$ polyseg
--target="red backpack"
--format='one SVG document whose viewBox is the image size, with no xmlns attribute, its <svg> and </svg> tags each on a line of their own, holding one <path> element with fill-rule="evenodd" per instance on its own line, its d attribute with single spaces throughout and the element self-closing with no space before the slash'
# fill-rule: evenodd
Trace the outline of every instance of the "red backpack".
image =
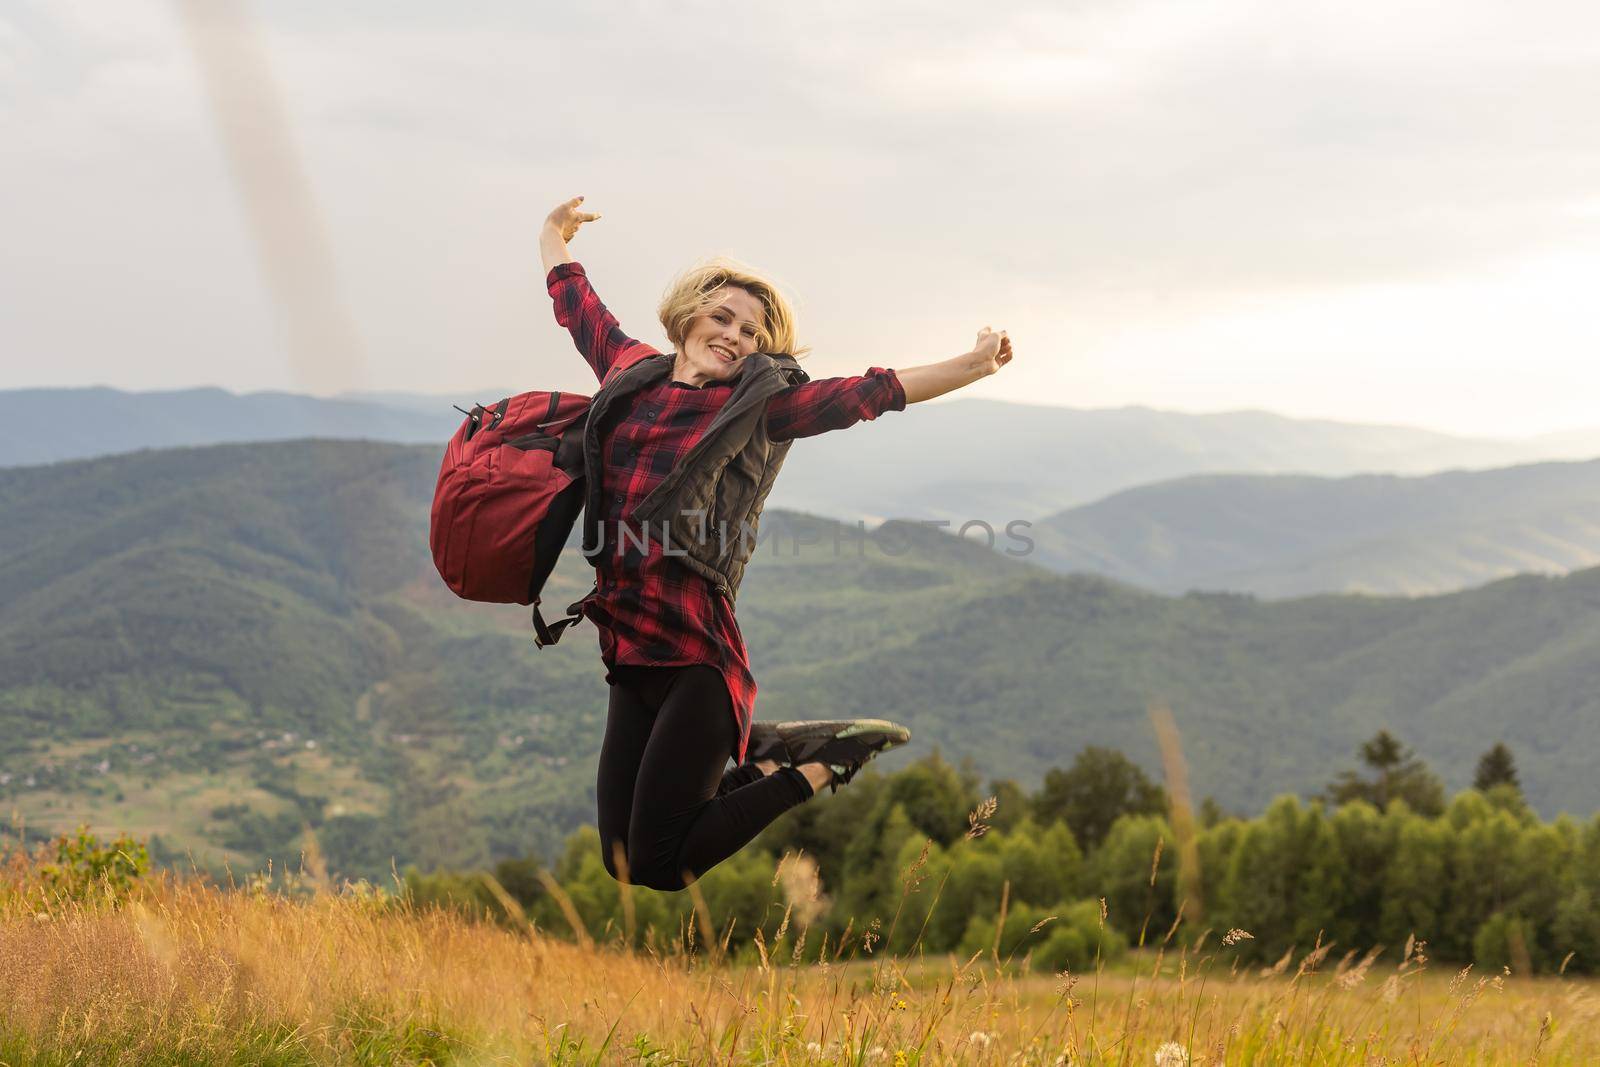
<svg viewBox="0 0 1600 1067">
<path fill-rule="evenodd" d="M 571 607 L 569 615 L 548 626 L 539 613 L 539 595 L 571 533 L 584 502 L 583 432 L 591 397 L 573 393 L 534 391 L 510 397 L 490 408 L 476 404 L 448 444 L 440 470 L 430 519 L 430 546 L 439 575 L 458 596 L 474 601 L 532 604 L 537 647 L 555 643 L 564 629 L 581 618 L 581 603 Z"/>
</svg>

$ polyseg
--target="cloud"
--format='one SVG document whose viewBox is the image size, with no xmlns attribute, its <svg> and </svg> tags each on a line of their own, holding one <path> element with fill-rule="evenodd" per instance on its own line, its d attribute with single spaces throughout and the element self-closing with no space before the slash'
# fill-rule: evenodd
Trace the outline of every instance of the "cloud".
<svg viewBox="0 0 1600 1067">
<path fill-rule="evenodd" d="M 1600 12 L 1580 3 L 1462 4 L 1142 0 L 982 7 L 962 2 L 475 4 L 469 9 L 414 0 L 337 4 L 254 4 L 364 332 L 391 375 L 424 388 L 455 377 L 497 381 L 561 340 L 545 320 L 531 236 L 550 202 L 583 191 L 607 213 L 578 251 L 599 265 L 617 307 L 648 336 L 653 298 L 671 272 L 696 256 L 721 250 L 774 269 L 797 289 L 823 372 L 844 372 L 859 353 L 942 351 L 982 324 L 967 315 L 1038 314 L 1041 344 L 1077 353 L 1122 329 L 1119 319 L 1159 305 L 1172 352 L 1216 335 L 1189 324 L 1257 305 L 1339 308 L 1341 290 L 1467 283 L 1526 257 L 1596 246 L 1600 142 L 1587 103 L 1600 94 Z M 159 352 L 172 382 L 212 373 L 206 356 L 237 334 L 239 384 L 273 384 L 283 361 L 262 318 L 260 287 L 190 62 L 165 3 L 54 1 L 0 7 L 0 227 L 0 287 L 17 307 L 0 342 L 48 346 L 86 368 L 120 369 L 95 349 L 124 343 Z M 57 261 L 81 298 L 128 310 L 112 330 L 48 306 L 58 279 L 38 264 Z M 173 301 L 175 291 L 207 294 L 180 319 L 131 310 Z M 1313 314 L 1262 319 L 1308 327 Z"/>
<path fill-rule="evenodd" d="M 663 168 L 793 196 L 813 182 L 854 181 L 853 199 L 836 208 L 845 227 L 881 255 L 933 219 L 953 241 L 975 246 L 1004 234 L 996 262 L 1064 286 L 1217 290 L 1315 286 L 1458 272 L 1570 235 L 1572 201 L 1588 197 L 1600 169 L 1600 152 L 1584 102 L 1600 93 L 1593 15 L 1578 5 L 1549 5 L 1542 20 L 1495 5 L 1459 5 L 1445 21 L 1427 6 L 1241 2 L 1203 6 L 1171 2 L 979 9 L 969 4 L 589 6 L 567 17 L 476 26 L 362 24 L 323 34 L 302 27 L 279 38 L 286 76 L 311 114 L 346 131 L 429 137 L 492 162 L 535 165 L 560 157 L 575 171 L 637 159 L 670 199 L 681 187 Z"/>
</svg>

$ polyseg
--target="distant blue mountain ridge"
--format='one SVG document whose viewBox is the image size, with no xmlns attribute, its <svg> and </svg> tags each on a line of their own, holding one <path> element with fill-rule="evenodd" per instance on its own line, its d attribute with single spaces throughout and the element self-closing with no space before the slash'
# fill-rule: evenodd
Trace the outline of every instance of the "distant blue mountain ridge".
<svg viewBox="0 0 1600 1067">
<path fill-rule="evenodd" d="M 1600 455 L 1600 431 L 1515 440 L 1458 437 L 1406 427 L 1295 419 L 1258 411 L 1190 415 L 1141 407 L 1083 409 L 963 399 L 918 406 L 842 432 L 802 440 L 792 449 L 770 502 L 780 507 L 871 523 L 894 517 L 964 522 L 978 518 L 999 528 L 1012 519 L 1036 520 L 1128 489 L 1201 473 L 1342 475 L 1364 473 L 1420 474 Z M 451 397 L 392 391 L 353 393 L 327 398 L 280 392 L 234 393 L 215 387 L 144 393 L 93 388 L 0 390 L 0 467 L 33 465 L 154 448 L 309 438 L 443 444 L 462 418 L 450 405 L 495 400 L 508 390 L 468 390 Z"/>
<path fill-rule="evenodd" d="M 64 389 L 0 390 L 0 466 L 33 465 L 136 451 L 142 449 L 305 438 L 364 439 L 409 443 L 446 440 L 462 418 L 443 401 L 435 412 L 352 399 L 315 397 L 283 392 L 234 393 L 211 387 L 159 392 L 129 392 L 105 387 Z"/>
</svg>

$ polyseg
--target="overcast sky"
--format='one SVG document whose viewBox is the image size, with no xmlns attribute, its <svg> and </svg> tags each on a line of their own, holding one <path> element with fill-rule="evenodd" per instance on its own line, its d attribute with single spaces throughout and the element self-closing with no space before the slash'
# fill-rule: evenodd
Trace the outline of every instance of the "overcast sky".
<svg viewBox="0 0 1600 1067">
<path fill-rule="evenodd" d="M 1083 407 L 1137 404 L 1196 412 L 1260 407 L 1296 416 L 1405 423 L 1472 434 L 1528 434 L 1600 424 L 1600 111 L 1600 7 L 1587 3 L 1240 0 L 983 5 L 960 2 L 664 3 L 270 2 L 249 6 L 333 270 L 301 270 L 302 288 L 349 321 L 359 344 L 338 358 L 298 359 L 191 44 L 175 5 L 141 0 L 0 0 L 0 388 L 101 383 L 139 390 L 214 384 L 237 390 L 395 389 L 468 394 L 486 386 L 585 388 L 594 384 L 551 319 L 536 247 L 537 226 L 556 201 L 581 192 L 603 216 L 573 247 L 629 333 L 662 344 L 653 308 L 670 276 L 704 255 L 728 253 L 770 272 L 797 296 L 812 377 L 928 362 L 967 350 L 982 325 L 1010 330 L 1018 359 L 966 395 Z"/>
</svg>

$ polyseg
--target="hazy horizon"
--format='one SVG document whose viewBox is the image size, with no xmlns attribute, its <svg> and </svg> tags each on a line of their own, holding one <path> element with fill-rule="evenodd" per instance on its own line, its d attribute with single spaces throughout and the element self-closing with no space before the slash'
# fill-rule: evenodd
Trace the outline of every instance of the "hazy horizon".
<svg viewBox="0 0 1600 1067">
<path fill-rule="evenodd" d="M 1511 442 L 1530 441 L 1543 437 L 1594 433 L 1600 437 L 1600 421 L 1522 434 L 1475 434 L 1405 422 L 1295 416 L 1264 408 L 1244 407 L 1209 410 L 1189 410 L 1151 405 L 1135 401 L 1123 404 L 1089 405 L 1057 404 L 1036 400 L 1019 400 L 1006 397 L 980 396 L 958 392 L 926 402 L 936 404 L 983 400 L 1036 408 L 1058 408 L 1065 411 L 1092 412 L 1139 410 L 1198 417 L 1255 414 L 1298 421 L 1334 423 L 1414 430 L 1449 436 Z M 237 389 L 215 382 L 145 388 L 131 388 L 104 382 L 87 382 L 80 384 L 48 384 L 0 387 L 0 391 L 106 388 L 131 394 L 180 392 L 198 389 L 220 389 L 236 396 L 265 395 L 303 396 L 323 400 L 367 400 L 381 404 L 384 394 L 435 398 L 444 401 L 509 396 L 513 387 L 504 386 L 492 389 L 466 387 L 444 391 L 397 389 L 359 389 L 324 392 L 279 388 Z"/>
<path fill-rule="evenodd" d="M 588 391 L 593 381 L 551 319 L 536 248 L 538 223 L 556 201 L 582 192 L 603 216 L 572 247 L 630 334 L 661 344 L 653 303 L 670 276 L 704 254 L 728 253 L 770 271 L 796 295 L 813 377 L 934 361 L 963 351 L 984 324 L 1010 330 L 1016 363 L 959 396 L 1086 409 L 1140 406 L 1199 415 L 1243 410 L 1506 439 L 1594 429 L 1600 326 L 1588 309 L 1600 267 L 1600 136 L 1583 102 L 1600 90 L 1600 11 L 1576 2 L 1452 7 L 1231 0 L 1200 10 L 1168 0 L 984 12 L 959 4 L 560 7 L 494 2 L 447 8 L 415 2 L 191 4 L 255 18 L 240 56 L 262 58 L 284 126 L 260 134 L 288 145 L 331 266 L 303 272 L 306 289 L 347 320 L 353 343 L 335 359 L 298 361 L 265 273 L 260 203 L 289 209 L 297 188 L 258 179 L 256 217 L 242 205 L 251 149 L 226 151 L 206 94 L 254 84 L 199 65 L 177 5 L 153 1 L 0 0 L 0 371 L 0 388 L 104 385 L 141 392 L 215 384 L 233 391 L 453 393 L 488 382 Z"/>
</svg>

